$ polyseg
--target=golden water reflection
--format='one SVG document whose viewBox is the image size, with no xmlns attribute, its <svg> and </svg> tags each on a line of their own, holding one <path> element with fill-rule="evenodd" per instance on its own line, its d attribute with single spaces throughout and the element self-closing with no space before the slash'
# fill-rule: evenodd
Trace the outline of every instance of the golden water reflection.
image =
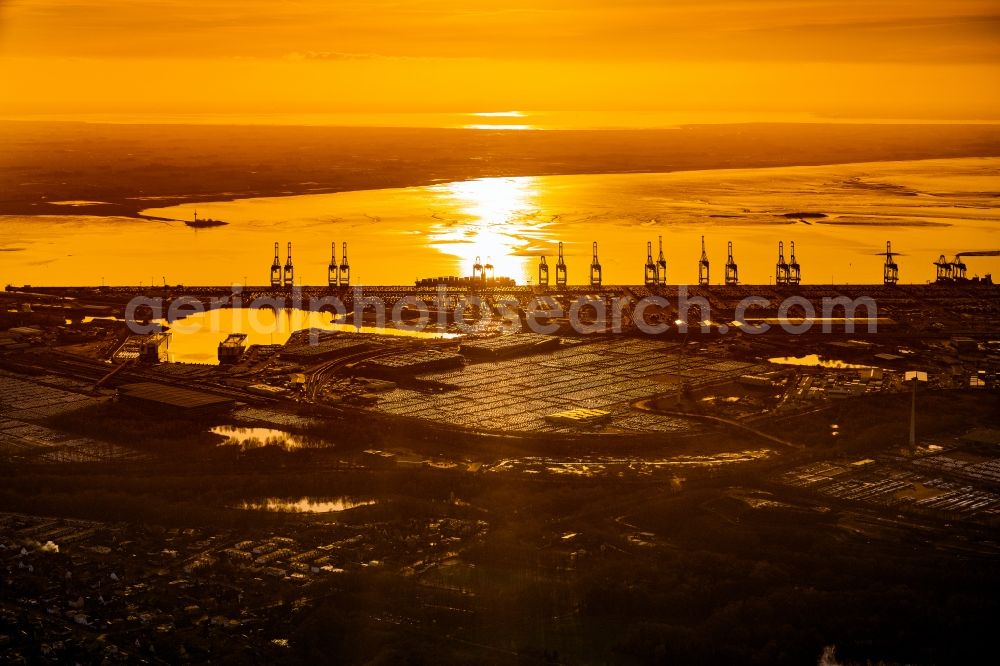
<svg viewBox="0 0 1000 666">
<path fill-rule="evenodd" d="M 830 369 L 866 369 L 873 366 L 848 363 L 837 359 L 830 359 L 824 358 L 816 354 L 811 354 L 800 357 L 790 357 L 792 356 L 768 358 L 769 362 L 777 364 L 819 367 Z"/>
<path fill-rule="evenodd" d="M 331 313 L 289 308 L 278 310 L 267 307 L 221 308 L 195 313 L 172 322 L 162 319 L 155 322 L 169 327 L 168 360 L 172 362 L 198 363 L 216 365 L 218 361 L 217 346 L 231 333 L 244 333 L 248 335 L 246 345 L 262 345 L 285 344 L 294 332 L 306 329 L 317 329 L 348 334 L 370 334 L 432 338 L 453 338 L 454 334 L 431 331 L 415 331 L 386 327 L 356 327 L 351 323 L 334 323 Z"/>
<path fill-rule="evenodd" d="M 211 428 L 211 432 L 226 437 L 223 445 L 239 446 L 243 450 L 262 447 L 271 445 L 280 447 L 286 450 L 295 450 L 308 445 L 305 437 L 277 429 L 254 427 L 241 427 L 224 425 Z"/>
<path fill-rule="evenodd" d="M 269 498 L 256 502 L 245 502 L 239 507 L 248 510 L 256 510 L 301 513 L 327 513 L 344 511 L 356 507 L 375 504 L 375 500 L 364 500 L 347 497 L 343 497 L 327 499 L 320 499 L 305 497 L 299 499 Z"/>
<path fill-rule="evenodd" d="M 539 255 L 547 252 L 546 244 L 552 235 L 546 230 L 552 223 L 539 218 L 539 196 L 538 179 L 533 177 L 481 179 L 443 184 L 430 188 L 445 207 L 454 211 L 449 215 L 434 215 L 436 221 L 428 231 L 429 245 L 438 252 L 455 257 L 458 261 L 460 274 L 469 275 L 477 257 L 484 263 L 493 263 L 495 275 L 511 277 L 521 283 L 528 281 L 532 275 Z"/>
<path fill-rule="evenodd" d="M 535 126 L 524 124 L 468 124 L 463 126 L 463 129 L 478 130 L 502 130 L 506 131 L 511 130 L 515 131 L 537 129 Z"/>
<path fill-rule="evenodd" d="M 417 279 L 470 274 L 476 256 L 493 261 L 496 275 L 507 275 L 522 284 L 536 277 L 537 255 L 548 254 L 552 265 L 555 241 L 564 241 L 570 284 L 586 284 L 593 240 L 598 241 L 605 284 L 636 284 L 642 282 L 647 243 L 663 238 L 669 283 L 696 283 L 702 235 L 712 264 L 711 283 L 721 283 L 727 242 L 732 241 L 742 283 L 766 285 L 773 281 L 777 243 L 795 241 L 805 283 L 881 283 L 886 240 L 900 253 L 900 282 L 923 283 L 934 278 L 934 262 L 942 254 L 1000 248 L 1000 210 L 996 180 L 1000 157 L 824 166 L 694 171 L 674 173 L 501 177 L 418 187 L 193 203 L 146 210 L 151 219 L 75 215 L 45 216 L 0 216 L 0 283 L 46 285 L 267 284 L 275 242 L 293 242 L 297 284 L 326 285 L 332 243 L 349 242 L 352 285 L 412 285 Z M 969 275 L 1000 274 L 1000 256 L 969 257 Z M 186 227 L 196 208 L 200 216 L 224 220 L 229 225 L 208 229 Z M 800 211 L 825 217 L 798 217 Z"/>
</svg>

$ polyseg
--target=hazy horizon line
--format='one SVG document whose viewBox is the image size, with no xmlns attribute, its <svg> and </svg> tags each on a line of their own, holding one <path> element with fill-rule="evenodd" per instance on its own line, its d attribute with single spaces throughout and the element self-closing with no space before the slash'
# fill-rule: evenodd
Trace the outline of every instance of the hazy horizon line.
<svg viewBox="0 0 1000 666">
<path fill-rule="evenodd" d="M 928 125 L 1000 125 L 1000 118 L 890 118 L 829 116 L 799 113 L 732 113 L 604 112 L 494 110 L 490 111 L 339 112 L 323 113 L 194 113 L 190 114 L 126 113 L 40 113 L 0 114 L 0 122 L 51 123 L 114 125 L 185 125 L 358 128 L 403 129 L 461 129 L 485 131 L 561 131 L 672 130 L 688 126 L 737 125 Z M 618 118 L 618 122 L 580 122 L 586 118 L 608 117 L 613 115 Z"/>
</svg>

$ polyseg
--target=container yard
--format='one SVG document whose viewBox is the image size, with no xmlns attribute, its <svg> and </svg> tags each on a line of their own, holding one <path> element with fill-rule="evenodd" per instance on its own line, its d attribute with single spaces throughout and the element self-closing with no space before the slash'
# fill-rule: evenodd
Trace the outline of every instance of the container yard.
<svg viewBox="0 0 1000 666">
<path fill-rule="evenodd" d="M 636 339 L 614 339 L 566 345 L 554 351 L 533 354 L 529 360 L 517 359 L 471 363 L 460 369 L 421 375 L 427 379 L 453 386 L 454 390 L 433 394 L 402 388 L 381 395 L 376 408 L 385 413 L 441 422 L 461 427 L 497 431 L 552 431 L 565 427 L 566 423 L 548 419 L 551 414 L 567 410 L 594 409 L 607 411 L 607 418 L 584 422 L 588 426 L 650 432 L 681 430 L 688 426 L 683 419 L 637 413 L 629 407 L 632 402 L 655 395 L 697 388 L 703 384 L 729 380 L 756 366 L 751 363 L 735 361 L 719 362 L 714 355 L 693 353 L 680 358 L 680 345 Z"/>
<path fill-rule="evenodd" d="M 835 558 L 919 554 L 944 573 L 952 556 L 994 558 L 1000 550 L 990 532 L 1000 524 L 1000 453 L 993 402 L 1000 383 L 1000 292 L 989 284 L 691 286 L 687 296 L 702 299 L 685 312 L 677 308 L 680 289 L 653 281 L 644 285 L 512 286 L 394 287 L 342 288 L 338 256 L 338 284 L 313 293 L 341 298 L 351 313 L 357 297 L 367 299 L 358 327 L 334 308 L 281 314 L 281 303 L 305 309 L 283 285 L 249 291 L 275 300 L 273 320 L 306 322 L 306 328 L 275 333 L 217 329 L 193 350 L 181 323 L 151 310 L 138 318 L 164 330 L 132 332 L 124 309 L 137 290 L 73 288 L 2 293 L 11 329 L 0 336 L 0 447 L 6 470 L 0 558 L 7 565 L 11 607 L 43 609 L 33 630 L 51 637 L 43 647 L 53 659 L 124 661 L 167 654 L 182 660 L 232 653 L 232 636 L 241 635 L 241 658 L 277 663 L 305 638 L 294 630 L 332 598 L 335 608 L 360 604 L 370 588 L 395 597 L 372 621 L 430 632 L 444 621 L 466 628 L 484 645 L 493 640 L 487 619 L 510 608 L 512 584 L 521 596 L 618 579 L 643 559 L 689 575 L 705 561 L 670 559 L 723 544 L 750 562 L 729 566 L 742 581 L 771 581 L 797 565 L 788 543 Z M 776 324 L 759 336 L 732 325 L 740 299 L 757 294 L 768 301 L 754 322 L 779 322 L 779 301 L 794 297 L 818 311 L 814 328 L 799 335 Z M 668 325 L 660 334 L 640 330 L 633 306 L 621 308 L 621 331 L 601 330 L 591 304 L 576 313 L 595 332 L 580 332 L 569 314 L 575 303 L 658 296 L 667 302 L 644 310 L 646 323 Z M 545 603 L 556 633 L 583 641 L 584 596 L 553 592 Z M 875 298 L 879 330 L 870 332 L 863 317 L 851 333 L 845 317 L 821 317 L 824 298 Z M 223 287 L 165 289 L 163 307 L 191 298 L 218 313 L 245 306 Z M 26 655 L 34 648 L 17 617 L 0 613 L 0 634 Z M 330 497 L 362 498 L 335 511 L 272 511 Z M 549 333 L 526 326 L 537 305 L 563 311 L 540 319 Z M 197 363 L 169 362 L 160 351 L 185 345 Z M 380 330 L 375 299 L 404 315 Z M 427 308 L 430 330 L 412 333 L 418 302 Z M 62 317 L 86 307 L 108 319 Z M 675 578 L 652 587 L 674 591 L 683 583 Z"/>
<path fill-rule="evenodd" d="M 1000 493 L 987 488 L 997 481 L 989 472 L 969 475 L 988 487 L 978 487 L 956 480 L 952 471 L 936 456 L 937 460 L 924 458 L 916 460 L 910 466 L 907 461 L 887 459 L 871 460 L 867 459 L 841 463 L 818 463 L 790 470 L 781 479 L 791 487 L 807 489 L 838 501 L 869 504 L 886 510 L 933 513 L 944 519 L 966 519 L 994 526 L 1000 524 Z"/>
</svg>

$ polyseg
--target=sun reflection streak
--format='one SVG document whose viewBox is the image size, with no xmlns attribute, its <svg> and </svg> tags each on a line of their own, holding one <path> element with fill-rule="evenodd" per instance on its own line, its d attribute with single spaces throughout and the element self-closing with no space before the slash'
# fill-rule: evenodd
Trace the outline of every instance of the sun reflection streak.
<svg viewBox="0 0 1000 666">
<path fill-rule="evenodd" d="M 534 126 L 526 124 L 468 124 L 463 126 L 464 129 L 475 130 L 492 130 L 515 131 L 536 129 Z"/>
<path fill-rule="evenodd" d="M 520 118 L 526 116 L 523 112 L 515 110 L 509 111 L 478 112 L 476 112 L 469 115 L 480 117 L 513 117 Z"/>
<path fill-rule="evenodd" d="M 435 187 L 447 209 L 457 209 L 460 215 L 454 219 L 442 219 L 429 230 L 430 245 L 442 253 L 456 257 L 456 275 L 469 275 L 476 257 L 493 262 L 496 276 L 509 276 L 523 284 L 533 274 L 537 255 L 543 253 L 543 247 L 548 238 L 547 228 L 552 222 L 543 217 L 537 206 L 539 195 L 537 178 L 532 177 L 489 178 L 443 184 Z"/>
</svg>

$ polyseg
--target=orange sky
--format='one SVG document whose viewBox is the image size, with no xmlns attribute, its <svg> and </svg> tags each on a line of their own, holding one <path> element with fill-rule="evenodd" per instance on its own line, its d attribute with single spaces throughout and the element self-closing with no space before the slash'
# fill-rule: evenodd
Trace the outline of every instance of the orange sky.
<svg viewBox="0 0 1000 666">
<path fill-rule="evenodd" d="M 691 121 L 719 116 L 749 120 L 799 114 L 846 119 L 1000 120 L 1000 3 L 996 0 L 629 0 L 366 0 L 358 2 L 247 0 L 0 0 L 0 115 L 47 114 L 134 114 L 154 118 L 174 114 L 301 114 L 455 112 L 518 109 L 597 113 L 622 126 L 650 111 Z"/>
</svg>

